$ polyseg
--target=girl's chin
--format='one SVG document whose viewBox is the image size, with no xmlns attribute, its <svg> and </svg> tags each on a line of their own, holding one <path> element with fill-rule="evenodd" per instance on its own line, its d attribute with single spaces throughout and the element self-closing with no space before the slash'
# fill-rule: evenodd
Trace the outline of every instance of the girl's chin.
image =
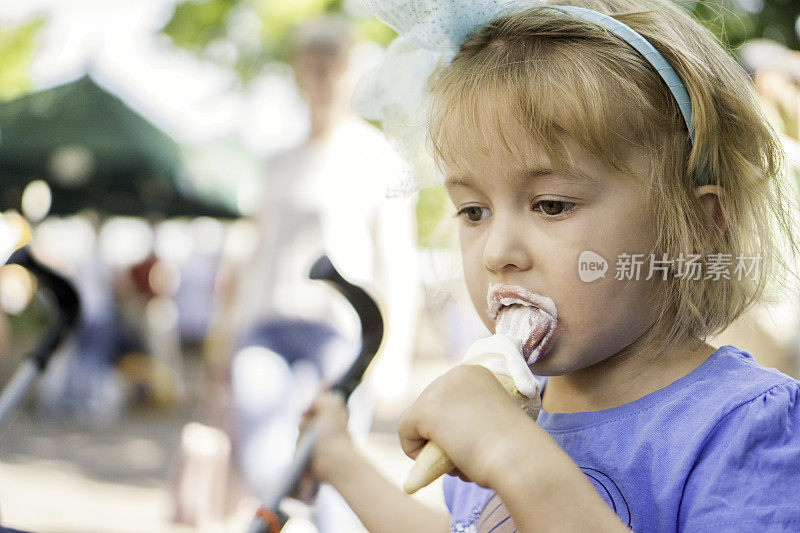
<svg viewBox="0 0 800 533">
<path fill-rule="evenodd" d="M 546 350 L 535 363 L 528 365 L 533 374 L 539 376 L 559 376 L 567 374 L 578 369 L 576 362 L 563 359 L 563 354 L 567 353 L 555 342 Z"/>
</svg>

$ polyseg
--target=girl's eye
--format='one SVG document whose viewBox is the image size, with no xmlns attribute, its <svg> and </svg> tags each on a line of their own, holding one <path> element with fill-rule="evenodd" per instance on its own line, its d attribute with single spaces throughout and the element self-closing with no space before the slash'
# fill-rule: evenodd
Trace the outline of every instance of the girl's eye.
<svg viewBox="0 0 800 533">
<path fill-rule="evenodd" d="M 479 206 L 469 206 L 462 208 L 457 212 L 457 216 L 465 218 L 468 221 L 472 223 L 477 223 L 491 215 L 491 211 L 487 208 Z"/>
<path fill-rule="evenodd" d="M 573 209 L 575 205 L 574 203 L 554 200 L 544 200 L 536 203 L 533 210 L 539 210 L 548 216 L 557 216 L 566 213 Z"/>
</svg>

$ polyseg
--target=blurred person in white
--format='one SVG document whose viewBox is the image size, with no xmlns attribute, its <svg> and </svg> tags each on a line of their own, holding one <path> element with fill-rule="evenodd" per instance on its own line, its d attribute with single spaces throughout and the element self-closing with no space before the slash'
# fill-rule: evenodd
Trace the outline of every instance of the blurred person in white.
<svg viewBox="0 0 800 533">
<path fill-rule="evenodd" d="M 292 42 L 292 66 L 298 88 L 308 101 L 311 134 L 303 143 L 274 157 L 267 165 L 258 212 L 259 244 L 235 280 L 229 316 L 234 352 L 230 368 L 233 405 L 237 414 L 236 448 L 241 472 L 259 497 L 270 491 L 292 454 L 301 415 L 313 398 L 320 383 L 331 383 L 346 370 L 359 350 L 359 332 L 355 314 L 327 284 L 307 279 L 311 265 L 323 252 L 329 255 L 344 277 L 375 294 L 384 313 L 386 332 L 383 347 L 366 386 L 359 387 L 350 400 L 350 430 L 364 441 L 372 419 L 373 393 L 399 393 L 408 379 L 410 355 L 413 344 L 418 296 L 412 198 L 386 198 L 387 184 L 400 170 L 400 160 L 380 132 L 349 111 L 351 88 L 347 74 L 351 47 L 350 29 L 342 19 L 325 18 L 296 28 Z M 321 531 L 351 531 L 359 526 L 356 518 L 330 486 L 322 486 L 316 501 L 317 524 Z"/>
</svg>

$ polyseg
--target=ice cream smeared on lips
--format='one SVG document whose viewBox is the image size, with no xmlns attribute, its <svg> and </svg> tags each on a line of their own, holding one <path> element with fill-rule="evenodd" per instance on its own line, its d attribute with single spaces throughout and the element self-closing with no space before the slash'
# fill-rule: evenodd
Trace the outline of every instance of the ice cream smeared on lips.
<svg viewBox="0 0 800 533">
<path fill-rule="evenodd" d="M 556 327 L 557 315 L 555 304 L 548 298 L 537 295 L 521 287 L 512 285 L 492 284 L 488 291 L 489 315 L 495 322 L 495 334 L 477 341 L 470 346 L 464 356 L 462 364 L 480 365 L 490 370 L 501 386 L 530 418 L 536 419 L 541 408 L 540 392 L 542 387 L 528 366 L 545 354 Z M 434 441 L 428 441 L 419 453 L 404 485 L 404 490 L 409 494 L 428 484 L 443 474 L 451 471 L 455 466 L 442 449 Z"/>
<path fill-rule="evenodd" d="M 551 299 L 535 294 L 521 287 L 510 285 L 492 284 L 488 291 L 489 315 L 495 322 L 495 335 L 475 342 L 466 352 L 463 359 L 464 363 L 480 364 L 496 374 L 511 377 L 518 391 L 529 399 L 539 394 L 540 385 L 527 366 L 535 362 L 546 352 L 556 327 L 557 315 L 555 305 Z"/>
<path fill-rule="evenodd" d="M 520 343 L 522 354 L 528 365 L 535 363 L 546 351 L 555 331 L 557 322 L 557 312 L 554 302 L 549 298 L 534 293 L 524 288 L 518 286 L 494 283 L 490 285 L 487 297 L 489 315 L 495 322 L 495 331 L 506 335 Z"/>
</svg>

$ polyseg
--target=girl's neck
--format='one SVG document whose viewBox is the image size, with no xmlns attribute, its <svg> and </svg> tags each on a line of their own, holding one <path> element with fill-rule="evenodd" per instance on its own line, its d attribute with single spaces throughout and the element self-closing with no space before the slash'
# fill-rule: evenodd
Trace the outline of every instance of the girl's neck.
<svg viewBox="0 0 800 533">
<path fill-rule="evenodd" d="M 571 412 L 594 411 L 616 407 L 636 400 L 659 389 L 663 388 L 694 370 L 714 352 L 716 348 L 696 339 L 687 340 L 676 349 L 668 353 L 656 354 L 655 345 L 641 338 L 620 352 L 592 366 L 561 376 L 549 377 L 542 402 L 543 409 L 549 412 Z"/>
</svg>

